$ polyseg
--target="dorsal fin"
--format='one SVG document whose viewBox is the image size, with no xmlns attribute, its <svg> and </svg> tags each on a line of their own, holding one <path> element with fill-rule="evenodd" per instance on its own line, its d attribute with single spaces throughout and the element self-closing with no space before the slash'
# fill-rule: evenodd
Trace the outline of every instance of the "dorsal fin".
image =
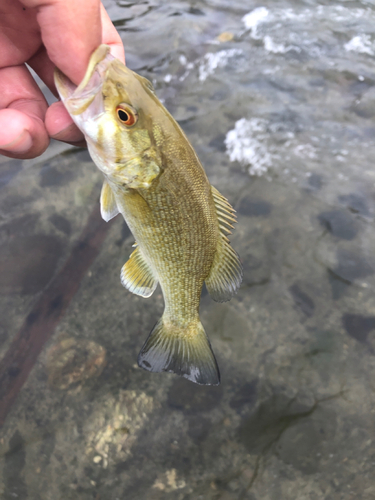
<svg viewBox="0 0 375 500">
<path fill-rule="evenodd" d="M 149 265 L 142 254 L 140 248 L 137 246 L 130 256 L 129 260 L 125 264 L 122 268 L 121 273 L 121 281 L 124 287 L 128 289 L 131 292 L 146 298 L 151 296 L 156 288 L 158 281 L 155 277 Z"/>
<path fill-rule="evenodd" d="M 119 214 L 119 212 L 115 198 L 113 193 L 106 179 L 104 181 L 101 192 L 100 201 L 100 205 L 101 215 L 103 219 L 107 222 Z"/>
<path fill-rule="evenodd" d="M 232 234 L 229 228 L 233 229 L 234 227 L 232 223 L 236 223 L 237 219 L 236 218 L 235 211 L 226 198 L 215 188 L 211 186 L 212 193 L 215 204 L 216 212 L 219 223 L 219 226 L 223 234 Z"/>
<path fill-rule="evenodd" d="M 225 233 L 231 234 L 230 228 L 233 228 L 232 222 L 236 222 L 235 211 L 228 201 L 211 185 L 212 194 L 215 204 L 220 230 L 220 235 L 213 263 L 209 274 L 205 282 L 209 293 L 214 300 L 220 302 L 228 301 L 237 291 L 242 281 L 243 273 L 243 269 L 238 255 L 232 247 Z"/>
</svg>

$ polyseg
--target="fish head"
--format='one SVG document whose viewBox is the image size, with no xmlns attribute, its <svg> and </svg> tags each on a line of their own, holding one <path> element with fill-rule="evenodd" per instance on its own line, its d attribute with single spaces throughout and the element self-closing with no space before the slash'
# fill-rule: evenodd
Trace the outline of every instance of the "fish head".
<svg viewBox="0 0 375 500">
<path fill-rule="evenodd" d="M 76 87 L 59 69 L 55 70 L 55 83 L 61 99 L 73 120 L 85 136 L 90 154 L 97 166 L 113 184 L 134 188 L 148 188 L 163 170 L 160 148 L 160 141 L 164 140 L 160 131 L 160 126 L 155 119 L 160 113 L 161 104 L 156 97 L 151 82 L 132 71 L 110 54 L 108 45 L 100 45 L 92 55 L 85 75 L 81 83 Z"/>
</svg>

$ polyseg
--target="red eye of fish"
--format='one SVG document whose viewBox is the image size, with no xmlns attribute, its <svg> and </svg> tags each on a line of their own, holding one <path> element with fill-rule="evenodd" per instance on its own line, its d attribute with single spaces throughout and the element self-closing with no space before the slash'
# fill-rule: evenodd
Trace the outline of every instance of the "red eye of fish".
<svg viewBox="0 0 375 500">
<path fill-rule="evenodd" d="M 138 118 L 137 114 L 136 114 L 135 110 L 131 109 L 129 106 L 119 105 L 116 109 L 117 116 L 120 121 L 120 122 L 129 127 L 135 124 Z"/>
</svg>

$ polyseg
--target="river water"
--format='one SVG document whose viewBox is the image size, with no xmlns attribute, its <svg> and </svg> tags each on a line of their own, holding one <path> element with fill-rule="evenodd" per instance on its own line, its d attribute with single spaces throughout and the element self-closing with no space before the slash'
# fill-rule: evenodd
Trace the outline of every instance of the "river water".
<svg viewBox="0 0 375 500">
<path fill-rule="evenodd" d="M 196 150 L 213 185 L 227 197 L 238 212 L 238 223 L 231 239 L 244 264 L 244 280 L 238 295 L 228 303 L 216 304 L 203 292 L 200 315 L 221 367 L 222 381 L 220 387 L 202 387 L 168 374 L 151 374 L 137 367 L 135 358 L 164 307 L 160 290 L 145 301 L 122 288 L 118 273 L 131 252 L 132 236 L 119 216 L 109 225 L 99 223 L 97 204 L 102 178 L 85 151 L 54 142 L 42 157 L 26 161 L 0 159 L 0 418 L 0 499 L 32 500 L 220 500 L 318 500 L 375 499 L 375 435 L 375 167 L 375 1 L 223 1 L 105 1 L 105 5 L 125 44 L 128 66 L 153 81 L 158 96 L 182 126 Z"/>
</svg>

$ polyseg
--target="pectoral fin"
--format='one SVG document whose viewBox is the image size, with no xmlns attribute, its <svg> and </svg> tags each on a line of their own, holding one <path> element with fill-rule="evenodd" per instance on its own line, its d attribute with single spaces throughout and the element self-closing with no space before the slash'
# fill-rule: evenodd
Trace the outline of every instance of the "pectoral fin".
<svg viewBox="0 0 375 500">
<path fill-rule="evenodd" d="M 121 273 L 121 281 L 124 287 L 133 293 L 141 296 L 145 298 L 150 297 L 156 288 L 158 283 L 157 279 L 155 278 L 152 270 L 143 256 L 138 245 L 132 253 L 129 259 L 122 268 Z"/>
<path fill-rule="evenodd" d="M 209 275 L 205 281 L 209 293 L 214 300 L 220 302 L 228 301 L 237 291 L 242 281 L 243 273 L 243 269 L 238 255 L 231 246 L 229 241 L 225 234 L 231 232 L 229 228 L 233 228 L 232 222 L 236 222 L 235 212 L 227 200 L 213 187 L 211 187 L 216 209 L 220 230 L 220 236 L 215 256 Z"/>
<path fill-rule="evenodd" d="M 101 215 L 103 219 L 107 222 L 119 214 L 119 212 L 115 198 L 113 193 L 107 181 L 105 180 L 102 187 L 100 199 Z"/>
</svg>

